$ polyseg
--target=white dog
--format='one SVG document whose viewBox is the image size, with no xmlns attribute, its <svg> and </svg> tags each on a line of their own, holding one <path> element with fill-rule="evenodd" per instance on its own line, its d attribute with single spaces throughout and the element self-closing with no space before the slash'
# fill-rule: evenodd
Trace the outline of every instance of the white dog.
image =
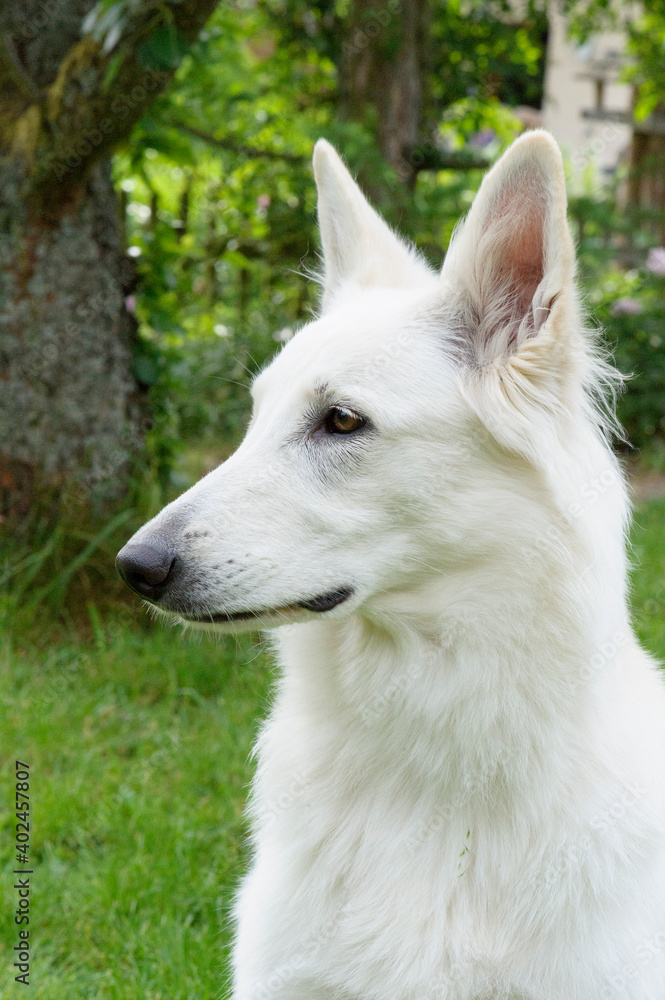
<svg viewBox="0 0 665 1000">
<path fill-rule="evenodd" d="M 273 709 L 260 737 L 252 803 L 254 858 L 238 897 L 233 1000 L 665 1000 L 665 688 L 659 670 L 635 642 L 626 603 L 625 531 L 628 511 L 624 479 L 605 437 L 612 420 L 602 402 L 617 381 L 584 328 L 576 289 L 561 157 L 552 137 L 536 131 L 519 139 L 489 173 L 437 276 L 372 210 L 333 149 L 321 140 L 314 151 L 325 272 L 322 316 L 299 331 L 254 383 L 254 414 L 245 440 L 235 455 L 141 529 L 119 556 L 119 569 L 138 593 L 183 619 L 227 629 L 285 626 L 274 637 L 282 670 Z"/>
</svg>

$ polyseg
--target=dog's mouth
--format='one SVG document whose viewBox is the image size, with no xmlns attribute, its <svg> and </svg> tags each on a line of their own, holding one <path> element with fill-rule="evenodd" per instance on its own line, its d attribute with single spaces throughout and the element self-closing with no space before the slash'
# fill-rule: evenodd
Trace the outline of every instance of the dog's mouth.
<svg viewBox="0 0 665 1000">
<path fill-rule="evenodd" d="M 353 587 L 346 587 L 320 595 L 314 598 L 288 605 L 275 608 L 263 608 L 252 610 L 232 612 L 211 612 L 201 615 L 181 614 L 181 619 L 202 624 L 239 622 L 243 621 L 290 617 L 306 611 L 318 613 L 324 613 L 332 610 L 346 601 L 354 592 Z"/>
</svg>

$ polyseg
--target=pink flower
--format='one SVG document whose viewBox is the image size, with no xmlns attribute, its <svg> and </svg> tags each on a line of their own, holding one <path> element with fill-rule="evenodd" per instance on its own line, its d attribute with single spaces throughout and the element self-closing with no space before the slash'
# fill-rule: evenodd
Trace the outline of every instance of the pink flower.
<svg viewBox="0 0 665 1000">
<path fill-rule="evenodd" d="M 266 209 L 270 206 L 271 202 L 271 197 L 267 194 L 260 194 L 257 199 L 257 206 L 261 209 Z"/>
<path fill-rule="evenodd" d="M 136 305 L 137 303 L 135 295 L 130 295 L 125 297 L 124 302 L 126 311 L 130 313 L 134 313 L 136 309 Z"/>
<path fill-rule="evenodd" d="M 642 306 L 637 300 L 626 297 L 615 300 L 612 305 L 611 310 L 614 315 L 626 314 L 627 315 L 634 315 L 642 312 Z"/>
<path fill-rule="evenodd" d="M 650 249 L 646 264 L 647 269 L 651 271 L 652 273 L 660 276 L 665 275 L 665 248 L 660 247 Z"/>
</svg>

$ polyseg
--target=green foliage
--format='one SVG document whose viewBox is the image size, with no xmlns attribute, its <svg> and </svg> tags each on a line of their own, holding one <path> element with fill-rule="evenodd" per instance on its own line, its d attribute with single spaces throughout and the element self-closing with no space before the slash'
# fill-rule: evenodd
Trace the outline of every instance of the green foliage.
<svg viewBox="0 0 665 1000">
<path fill-rule="evenodd" d="M 207 435 L 236 438 L 247 414 L 247 395 L 242 388 L 312 307 L 311 287 L 297 270 L 314 247 L 315 221 L 310 159 L 313 139 L 329 127 L 330 112 L 325 101 L 334 81 L 332 65 L 313 51 L 283 44 L 278 28 L 261 8 L 222 5 L 181 67 L 173 90 L 143 119 L 128 148 L 116 157 L 116 176 L 127 197 L 128 240 L 142 279 L 136 308 L 142 331 L 133 370 L 142 382 L 149 386 L 156 419 L 153 446 L 161 451 L 160 468 L 168 466 L 178 439 Z"/>
<path fill-rule="evenodd" d="M 593 320 L 603 328 L 606 342 L 612 351 L 618 369 L 630 377 L 618 402 L 618 413 L 629 443 L 634 447 L 647 450 L 655 460 L 665 441 L 665 251 L 658 246 L 658 214 L 641 211 L 619 210 L 612 192 L 590 196 L 580 196 L 570 200 L 570 214 L 577 227 L 582 283 Z"/>
<path fill-rule="evenodd" d="M 432 34 L 433 70 L 430 89 L 440 108 L 471 98 L 482 104 L 496 99 L 509 106 L 527 105 L 538 108 L 541 104 L 544 67 L 544 53 L 547 29 L 546 5 L 532 2 L 524 4 L 520 21 L 516 25 L 514 5 L 504 0 L 484 0 L 473 2 L 454 0 L 435 7 Z"/>
<path fill-rule="evenodd" d="M 665 67 L 663 57 L 665 46 L 665 10 L 650 10 L 646 7 L 630 26 L 629 51 L 635 57 L 632 65 L 628 68 L 627 75 L 638 86 L 638 99 L 635 110 L 637 118 L 644 118 L 661 107 L 665 101 Z"/>
<path fill-rule="evenodd" d="M 607 274 L 599 288 L 591 291 L 590 300 L 598 299 L 597 315 L 611 343 L 615 343 L 615 362 L 620 370 L 632 376 L 619 403 L 619 415 L 630 443 L 639 448 L 654 447 L 659 438 L 661 445 L 665 432 L 665 278 L 652 274 L 643 266 L 630 272 L 613 271 Z M 639 311 L 631 312 L 637 306 Z"/>
</svg>

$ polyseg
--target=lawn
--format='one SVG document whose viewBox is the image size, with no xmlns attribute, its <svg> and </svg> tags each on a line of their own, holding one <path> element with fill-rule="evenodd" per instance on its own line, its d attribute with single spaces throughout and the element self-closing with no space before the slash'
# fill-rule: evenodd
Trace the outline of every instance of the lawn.
<svg viewBox="0 0 665 1000">
<path fill-rule="evenodd" d="M 0 996 L 70 1000 L 90 998 L 124 1000 L 184 1000 L 216 997 L 226 978 L 227 923 L 234 885 L 241 870 L 244 834 L 242 812 L 250 774 L 248 755 L 266 700 L 268 669 L 259 645 L 248 640 L 202 641 L 140 620 L 117 623 L 105 632 L 98 627 L 94 643 L 68 643 L 45 650 L 4 647 L 1 664 L 0 745 L 3 749 L 2 898 L 0 945 L 3 970 Z M 34 811 L 31 943 L 34 953 L 29 991 L 12 980 L 10 955 L 18 939 L 12 917 L 16 902 L 12 884 L 14 819 L 10 811 L 15 756 L 29 763 Z"/>
<path fill-rule="evenodd" d="M 5 637 L 0 653 L 0 745 L 3 755 L 1 859 L 3 868 L 0 949 L 2 964 L 0 997 L 54 1000 L 199 1000 L 217 997 L 227 984 L 228 918 L 234 887 L 243 866 L 243 806 L 251 773 L 248 754 L 269 696 L 269 663 L 257 639 L 213 641 L 184 635 L 135 614 L 116 612 L 111 624 L 103 624 L 92 610 L 89 637 L 28 644 Z M 640 636 L 650 650 L 665 658 L 665 499 L 641 506 L 633 533 L 635 619 Z M 15 908 L 12 798 L 15 757 L 29 763 L 34 813 L 31 920 L 31 984 L 29 988 L 13 983 L 12 948 L 18 941 L 12 914 Z"/>
</svg>

